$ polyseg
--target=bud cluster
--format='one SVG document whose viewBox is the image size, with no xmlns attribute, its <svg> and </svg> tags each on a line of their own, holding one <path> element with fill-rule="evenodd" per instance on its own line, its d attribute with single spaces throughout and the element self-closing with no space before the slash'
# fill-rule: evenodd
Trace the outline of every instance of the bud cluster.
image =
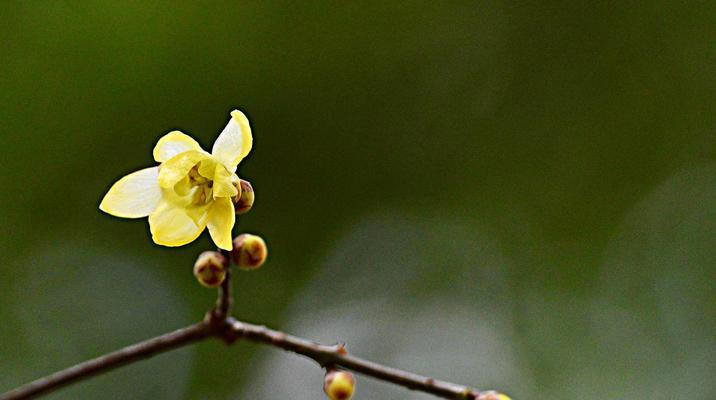
<svg viewBox="0 0 716 400">
<path fill-rule="evenodd" d="M 206 251 L 200 254 L 194 266 L 194 275 L 201 285 L 210 288 L 216 288 L 222 284 L 226 276 L 226 271 L 229 266 L 230 262 L 243 270 L 252 270 L 257 269 L 263 265 L 266 260 L 268 252 L 265 241 L 261 237 L 251 234 L 241 234 L 234 239 L 233 244 L 233 248 L 228 258 L 218 251 Z"/>
<path fill-rule="evenodd" d="M 264 264 L 268 254 L 266 243 L 261 237 L 250 234 L 242 234 L 233 239 L 233 249 L 229 252 L 228 257 L 218 251 L 206 251 L 200 254 L 194 266 L 194 275 L 201 285 L 210 288 L 214 288 L 220 286 L 226 278 L 226 272 L 231 262 L 243 270 L 255 270 Z M 252 208 L 255 197 L 253 188 L 250 182 L 241 179 L 233 185 L 237 188 L 238 194 L 232 198 L 236 215 L 247 213 Z"/>
</svg>

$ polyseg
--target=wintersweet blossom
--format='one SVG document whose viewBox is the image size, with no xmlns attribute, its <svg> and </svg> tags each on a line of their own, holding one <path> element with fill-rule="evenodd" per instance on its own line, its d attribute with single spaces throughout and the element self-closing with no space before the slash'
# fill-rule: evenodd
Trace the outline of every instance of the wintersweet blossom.
<svg viewBox="0 0 716 400">
<path fill-rule="evenodd" d="M 166 246 L 180 246 L 193 242 L 207 227 L 213 240 L 220 249 L 232 250 L 232 231 L 235 221 L 234 199 L 240 195 L 239 177 L 235 173 L 239 163 L 251 151 L 252 137 L 248 119 L 241 111 L 235 110 L 231 113 L 231 119 L 214 143 L 211 153 L 205 152 L 193 138 L 178 131 L 169 132 L 158 141 L 153 151 L 154 158 L 160 165 L 139 170 L 123 177 L 113 185 L 103 199 L 99 207 L 104 212 L 121 218 L 137 218 L 148 217 L 152 237 L 155 243 Z"/>
</svg>

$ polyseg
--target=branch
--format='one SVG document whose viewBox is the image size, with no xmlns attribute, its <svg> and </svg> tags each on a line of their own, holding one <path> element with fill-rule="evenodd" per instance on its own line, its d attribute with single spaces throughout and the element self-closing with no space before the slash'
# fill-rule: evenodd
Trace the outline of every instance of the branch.
<svg viewBox="0 0 716 400">
<path fill-rule="evenodd" d="M 141 342 L 79 364 L 39 379 L 1 395 L 0 400 L 14 400 L 27 399 L 51 392 L 62 387 L 137 361 L 214 336 L 232 342 L 238 339 L 244 339 L 273 346 L 311 358 L 323 367 L 337 366 L 414 390 L 425 392 L 447 399 L 477 399 L 481 394 L 464 386 L 414 374 L 368 361 L 360 358 L 348 355 L 342 345 L 328 346 L 319 344 L 265 327 L 238 321 L 230 317 L 222 330 L 212 329 L 210 323 L 202 322 Z"/>
<path fill-rule="evenodd" d="M 211 335 L 208 323 L 201 322 L 121 349 L 117 351 L 89 360 L 66 369 L 36 380 L 6 393 L 0 395 L 0 400 L 14 400 L 27 399 L 51 392 L 64 386 L 134 362 L 170 350 L 201 340 Z"/>
<path fill-rule="evenodd" d="M 418 375 L 365 360 L 361 358 L 350 356 L 342 345 L 326 346 L 261 326 L 235 320 L 231 318 L 222 336 L 229 342 L 238 339 L 244 339 L 273 346 L 308 357 L 314 360 L 322 367 L 340 367 L 414 390 L 429 393 L 441 398 L 462 400 L 469 399 L 478 399 L 481 393 L 464 386 L 452 383 Z"/>
<path fill-rule="evenodd" d="M 0 400 L 17 400 L 33 398 L 53 391 L 62 387 L 137 361 L 211 337 L 217 337 L 229 344 L 241 339 L 269 345 L 302 355 L 314 360 L 322 367 L 327 369 L 339 367 L 414 390 L 429 393 L 441 398 L 460 400 L 497 400 L 502 399 L 495 391 L 479 392 L 464 386 L 411 373 L 382 365 L 349 355 L 342 345 L 329 346 L 320 344 L 261 326 L 235 320 L 229 314 L 233 300 L 231 295 L 230 272 L 228 267 L 226 277 L 220 288 L 216 307 L 208 313 L 204 321 L 124 348 L 115 352 L 92 359 L 39 379 L 0 395 Z"/>
<path fill-rule="evenodd" d="M 231 276 L 232 268 L 227 267 L 225 271 L 225 276 L 224 280 L 220 286 L 215 311 L 215 318 L 224 322 L 229 317 L 233 303 L 233 296 L 231 290 Z M 230 253 L 225 250 L 221 250 L 221 253 L 227 261 L 230 260 Z"/>
</svg>

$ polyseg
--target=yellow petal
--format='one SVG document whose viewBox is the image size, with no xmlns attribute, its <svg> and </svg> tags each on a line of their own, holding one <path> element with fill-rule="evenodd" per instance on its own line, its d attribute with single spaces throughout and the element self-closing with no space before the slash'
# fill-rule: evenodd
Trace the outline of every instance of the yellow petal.
<svg viewBox="0 0 716 400">
<path fill-rule="evenodd" d="M 194 220 L 196 224 L 199 224 L 205 226 L 208 220 L 208 213 L 213 203 L 212 201 L 211 201 L 201 205 L 195 205 L 191 204 L 188 206 L 184 207 L 187 215 Z"/>
<path fill-rule="evenodd" d="M 198 143 L 191 137 L 178 131 L 172 131 L 159 139 L 153 151 L 153 156 L 156 161 L 161 163 L 167 161 L 173 157 L 184 152 L 193 150 L 198 151 L 203 151 Z"/>
<path fill-rule="evenodd" d="M 162 200 L 159 204 L 156 209 L 149 217 L 150 229 L 154 242 L 161 245 L 173 247 L 185 245 L 193 241 L 199 236 L 206 226 L 206 211 L 196 215 L 190 215 L 185 208 L 176 206 L 175 204 Z"/>
<path fill-rule="evenodd" d="M 175 156 L 161 164 L 158 178 L 159 184 L 162 188 L 173 188 L 175 184 L 179 182 L 186 177 L 190 170 L 201 160 L 210 157 L 206 154 L 198 151 L 186 151 Z"/>
<path fill-rule="evenodd" d="M 214 200 L 209 212 L 207 225 L 211 236 L 216 245 L 221 249 L 228 250 L 232 250 L 232 231 L 235 221 L 234 206 L 230 198 L 223 197 Z"/>
<path fill-rule="evenodd" d="M 213 196 L 215 199 L 221 197 L 232 197 L 238 195 L 238 190 L 232 182 L 232 174 L 228 172 L 223 164 L 217 164 L 215 170 L 213 178 Z"/>
<path fill-rule="evenodd" d="M 189 194 L 192 188 L 190 180 L 188 176 L 183 177 L 179 182 L 174 185 L 174 192 L 176 195 L 181 197 L 186 196 Z"/>
<path fill-rule="evenodd" d="M 114 216 L 126 218 L 139 218 L 148 216 L 154 211 L 162 196 L 162 193 L 158 183 L 158 167 L 152 167 L 137 171 L 123 177 L 113 185 L 103 199 L 99 207 L 103 211 Z"/>
<path fill-rule="evenodd" d="M 213 180 L 214 174 L 215 174 L 216 164 L 220 164 L 215 158 L 211 157 L 207 157 L 201 161 L 198 167 L 198 171 L 200 175 L 208 179 Z"/>
<path fill-rule="evenodd" d="M 231 173 L 235 172 L 238 164 L 250 151 L 252 146 L 252 137 L 249 122 L 246 116 L 240 110 L 234 110 L 231 114 L 231 119 L 214 143 L 212 150 L 212 155 L 216 157 Z"/>
<path fill-rule="evenodd" d="M 162 189 L 162 201 L 171 203 L 175 206 L 184 208 L 192 206 L 193 196 L 193 192 L 190 188 L 186 194 L 181 194 L 185 190 L 184 181 L 183 180 L 177 183 L 173 189 Z"/>
</svg>

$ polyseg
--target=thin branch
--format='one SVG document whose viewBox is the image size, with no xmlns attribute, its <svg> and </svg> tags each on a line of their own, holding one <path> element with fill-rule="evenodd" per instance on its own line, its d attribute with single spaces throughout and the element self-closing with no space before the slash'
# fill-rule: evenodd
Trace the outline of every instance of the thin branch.
<svg viewBox="0 0 716 400">
<path fill-rule="evenodd" d="M 207 323 L 202 322 L 132 345 L 111 353 L 84 362 L 42 378 L 0 395 L 0 400 L 14 400 L 27 399 L 51 392 L 64 386 L 102 373 L 136 361 L 204 339 L 212 334 Z"/>
<path fill-rule="evenodd" d="M 261 326 L 239 321 L 229 316 L 232 303 L 230 267 L 228 268 L 226 277 L 219 290 L 216 308 L 210 311 L 202 322 L 129 346 L 117 351 L 76 365 L 42 378 L 0 395 L 0 400 L 17 400 L 33 398 L 50 392 L 65 386 L 140 360 L 211 337 L 217 337 L 229 344 L 240 339 L 244 339 L 273 346 L 311 358 L 324 368 L 340 367 L 414 390 L 425 392 L 445 399 L 466 400 L 487 400 L 499 398 L 495 392 L 479 392 L 464 386 L 419 375 L 382 365 L 349 355 L 342 345 L 329 346 L 320 344 Z"/>
<path fill-rule="evenodd" d="M 217 301 L 215 310 L 216 314 L 216 318 L 223 321 L 227 319 L 230 314 L 233 303 L 233 296 L 231 290 L 231 277 L 232 269 L 230 265 L 226 267 L 225 278 L 219 289 Z M 230 253 L 224 249 L 220 251 L 227 261 L 230 260 Z"/>
<path fill-rule="evenodd" d="M 462 400 L 479 398 L 481 393 L 464 386 L 419 375 L 382 365 L 349 355 L 342 345 L 327 346 L 293 336 L 261 326 L 230 319 L 229 324 L 223 335 L 229 341 L 239 339 L 245 339 L 273 346 L 311 358 L 323 367 L 332 367 L 337 366 L 414 390 L 429 393 L 441 398 Z"/>
<path fill-rule="evenodd" d="M 414 374 L 348 355 L 342 345 L 326 346 L 262 326 L 247 323 L 228 318 L 222 328 L 211 322 L 203 322 L 124 348 L 120 350 L 82 363 L 37 380 L 1 395 L 0 400 L 14 400 L 27 399 L 56 390 L 64 386 L 166 351 L 177 348 L 214 336 L 222 339 L 230 343 L 238 339 L 244 339 L 273 346 L 311 358 L 323 367 L 340 367 L 414 390 L 425 392 L 446 399 L 478 399 L 481 393 L 464 386 Z"/>
</svg>

